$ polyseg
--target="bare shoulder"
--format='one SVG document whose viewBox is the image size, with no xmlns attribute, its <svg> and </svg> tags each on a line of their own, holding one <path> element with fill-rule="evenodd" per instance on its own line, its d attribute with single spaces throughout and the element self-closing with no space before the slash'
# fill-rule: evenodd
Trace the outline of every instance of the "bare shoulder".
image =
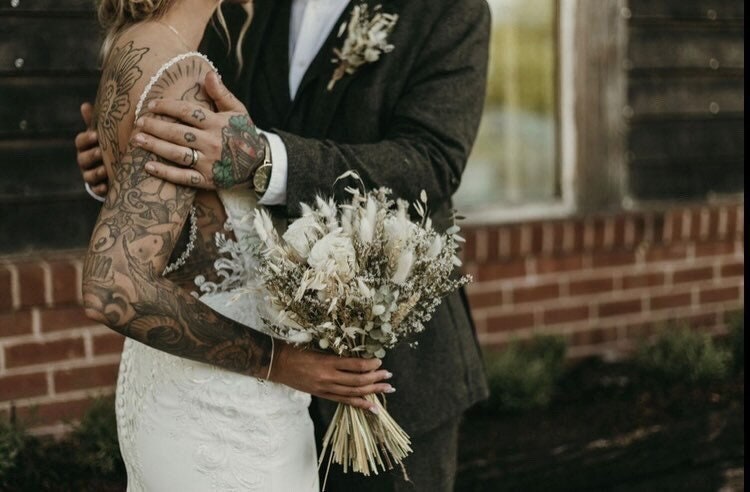
<svg viewBox="0 0 750 492">
<path fill-rule="evenodd" d="M 95 124 L 105 159 L 113 163 L 121 157 L 133 127 L 138 106 L 144 92 L 148 88 L 144 104 L 153 99 L 163 97 L 196 100 L 207 100 L 202 91 L 202 84 L 205 77 L 213 68 L 208 60 L 203 57 L 195 55 L 186 56 L 178 43 L 164 42 L 164 34 L 153 26 L 146 25 L 135 27 L 120 37 L 112 47 L 104 64 L 96 101 Z"/>
</svg>

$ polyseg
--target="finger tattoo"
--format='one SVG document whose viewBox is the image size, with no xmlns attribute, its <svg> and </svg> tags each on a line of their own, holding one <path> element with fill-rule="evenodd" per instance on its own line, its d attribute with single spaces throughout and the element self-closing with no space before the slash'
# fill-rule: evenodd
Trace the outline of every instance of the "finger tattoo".
<svg viewBox="0 0 750 492">
<path fill-rule="evenodd" d="M 188 132 L 184 134 L 184 139 L 189 143 L 195 142 L 197 138 L 196 137 L 193 133 L 189 132 Z"/>
<path fill-rule="evenodd" d="M 200 122 L 204 121 L 206 118 L 205 114 L 201 109 L 197 109 L 193 111 L 192 116 L 195 119 Z"/>
<path fill-rule="evenodd" d="M 194 175 L 190 177 L 190 180 L 191 184 L 196 185 L 200 183 L 200 181 L 201 181 L 199 176 Z"/>
<path fill-rule="evenodd" d="M 192 152 L 186 152 L 183 158 L 184 163 L 189 164 L 193 163 L 192 162 L 193 156 Z"/>
</svg>

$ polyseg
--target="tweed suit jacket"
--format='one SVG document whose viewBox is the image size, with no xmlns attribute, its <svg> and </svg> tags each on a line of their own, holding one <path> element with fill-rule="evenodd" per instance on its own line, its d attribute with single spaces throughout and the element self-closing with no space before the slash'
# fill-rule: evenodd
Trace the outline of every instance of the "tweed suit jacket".
<svg viewBox="0 0 750 492">
<path fill-rule="evenodd" d="M 239 72 L 233 55 L 215 33 L 207 32 L 203 49 L 215 62 L 233 93 L 245 103 L 257 127 L 279 134 L 286 146 L 288 155 L 287 205 L 273 212 L 292 219 L 300 214 L 300 202 L 312 203 L 317 193 L 344 198 L 343 186 L 332 187 L 337 177 L 349 170 L 357 171 L 368 187 L 388 186 L 396 196 L 413 202 L 423 189 L 427 192 L 434 221 L 439 227 L 447 224 L 452 212 L 452 196 L 458 187 L 477 132 L 484 103 L 491 15 L 485 0 L 381 0 L 383 12 L 399 14 L 399 20 L 389 40 L 396 47 L 377 62 L 363 66 L 352 75 L 346 75 L 330 91 L 326 88 L 336 66 L 332 63 L 333 49 L 344 44 L 337 27 L 349 18 L 354 2 L 350 3 L 303 78 L 295 99 L 290 101 L 288 80 L 289 64 L 288 47 L 291 0 L 256 0 L 253 21 L 242 48 L 246 62 Z M 392 383 L 398 391 L 387 398 L 388 410 L 412 436 L 428 431 L 457 416 L 489 394 L 465 292 L 460 291 L 445 299 L 413 349 L 406 343 L 390 352 L 383 365 L 395 374 Z M 244 19 L 244 12 L 227 5 L 225 11 L 233 38 Z M 322 414 L 330 416 L 334 408 L 329 402 L 317 401 Z"/>
</svg>

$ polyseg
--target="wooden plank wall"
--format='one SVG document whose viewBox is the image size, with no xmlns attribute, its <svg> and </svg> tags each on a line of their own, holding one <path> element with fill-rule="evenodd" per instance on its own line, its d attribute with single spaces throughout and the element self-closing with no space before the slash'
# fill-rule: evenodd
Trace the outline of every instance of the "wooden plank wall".
<svg viewBox="0 0 750 492">
<path fill-rule="evenodd" d="M 628 43 L 625 67 L 628 77 L 627 104 L 624 115 L 629 121 L 626 143 L 630 194 L 637 200 L 701 199 L 713 193 L 743 192 L 744 186 L 744 0 L 629 0 L 625 14 L 628 19 Z"/>
<path fill-rule="evenodd" d="M 83 100 L 93 101 L 98 80 L 98 66 L 99 29 L 95 18 L 93 0 L 0 0 L 0 229 L 0 253 L 79 247 L 86 244 L 99 206 L 85 194 L 76 164 L 73 136 L 83 128 L 78 107 Z"/>
</svg>

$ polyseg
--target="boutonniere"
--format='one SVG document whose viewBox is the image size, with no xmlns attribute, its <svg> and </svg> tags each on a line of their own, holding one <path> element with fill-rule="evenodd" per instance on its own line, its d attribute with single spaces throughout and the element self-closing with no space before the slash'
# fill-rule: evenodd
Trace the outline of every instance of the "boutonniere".
<svg viewBox="0 0 750 492">
<path fill-rule="evenodd" d="M 371 13 L 367 5 L 363 3 L 354 7 L 349 21 L 342 23 L 337 36 L 342 37 L 346 31 L 347 36 L 342 47 L 334 49 L 335 58 L 331 61 L 337 66 L 327 87 L 328 91 L 332 91 L 336 83 L 346 75 L 354 74 L 360 66 L 378 61 L 382 54 L 389 53 L 394 49 L 394 45 L 388 43 L 388 39 L 398 20 L 398 15 L 381 12 L 382 5 L 375 6 Z"/>
</svg>

